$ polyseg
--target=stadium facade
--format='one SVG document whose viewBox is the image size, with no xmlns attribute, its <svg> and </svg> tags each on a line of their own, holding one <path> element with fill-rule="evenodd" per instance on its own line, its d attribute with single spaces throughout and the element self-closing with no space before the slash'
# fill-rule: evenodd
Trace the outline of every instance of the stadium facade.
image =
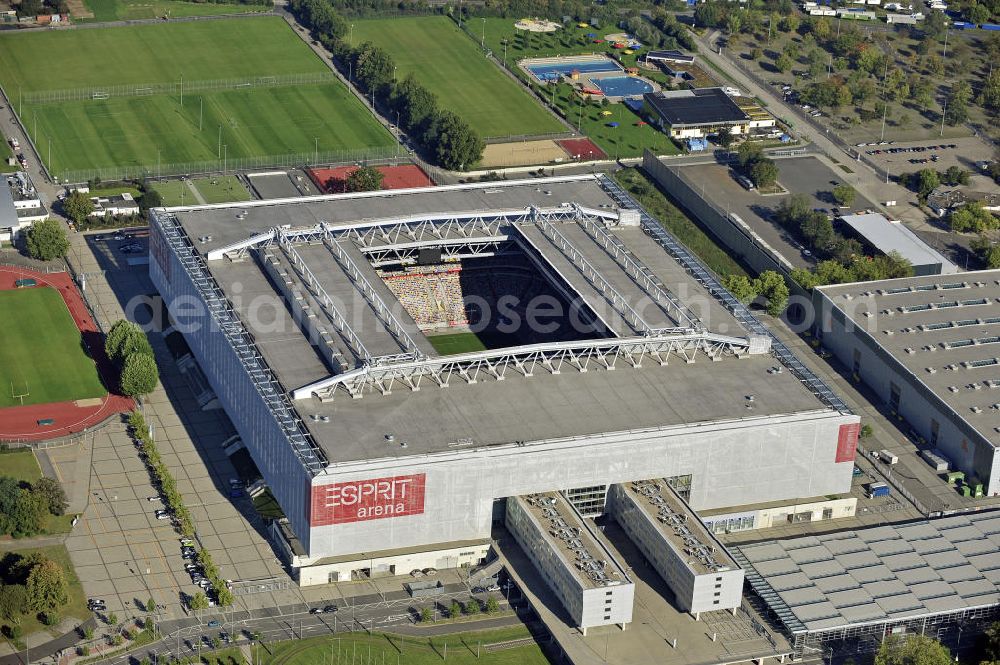
<svg viewBox="0 0 1000 665">
<path fill-rule="evenodd" d="M 668 478 L 695 510 L 847 492 L 849 488 L 860 420 L 724 289 L 709 272 L 608 178 L 592 175 L 154 210 L 151 216 L 151 278 L 287 517 L 276 529 L 303 585 L 475 563 L 485 556 L 492 522 L 505 517 L 505 498 L 561 490 L 599 507 L 609 484 L 654 478 Z M 486 349 L 449 355 L 436 350 L 434 337 L 451 330 L 476 331 Z"/>
</svg>

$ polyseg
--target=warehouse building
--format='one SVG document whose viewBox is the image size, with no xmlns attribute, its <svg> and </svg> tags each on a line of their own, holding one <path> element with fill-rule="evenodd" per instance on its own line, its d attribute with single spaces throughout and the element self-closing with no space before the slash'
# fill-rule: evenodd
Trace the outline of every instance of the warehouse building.
<svg viewBox="0 0 1000 665">
<path fill-rule="evenodd" d="M 799 656 L 825 651 L 824 643 L 850 639 L 854 646 L 868 639 L 877 643 L 889 635 L 910 632 L 931 636 L 959 624 L 971 630 L 977 623 L 997 616 L 1000 609 L 1000 564 L 996 555 L 1000 542 L 1000 511 L 991 511 L 744 545 L 733 549 L 734 556 L 745 570 L 749 587 L 787 632 Z"/>
<path fill-rule="evenodd" d="M 736 135 L 748 134 L 751 119 L 722 88 L 701 88 L 648 93 L 644 95 L 645 111 L 653 123 L 674 139 L 700 138 L 725 132 Z"/>
<path fill-rule="evenodd" d="M 589 627 L 617 624 L 623 628 L 632 620 L 635 586 L 628 578 L 623 569 L 585 520 L 561 494 L 545 493 L 511 498 L 506 503 L 506 525 L 570 615 L 571 622 L 585 634 Z"/>
<path fill-rule="evenodd" d="M 868 250 L 887 255 L 894 252 L 911 263 L 915 275 L 925 275 L 948 274 L 958 272 L 958 267 L 924 242 L 902 223 L 897 221 L 891 221 L 879 213 L 868 212 L 860 214 L 844 215 L 839 218 L 839 224 L 847 236 L 857 238 Z"/>
<path fill-rule="evenodd" d="M 824 346 L 882 399 L 890 411 L 911 426 L 919 438 L 916 445 L 946 460 L 949 468 L 965 472 L 969 487 L 991 496 L 1000 493 L 1000 391 L 1000 271 L 992 270 L 951 275 L 927 276 L 872 282 L 825 286 L 814 289 L 815 333 Z"/>
<path fill-rule="evenodd" d="M 485 557 L 492 523 L 504 519 L 508 497 L 561 490 L 588 515 L 600 510 L 608 485 L 652 477 L 672 479 L 695 510 L 844 492 L 849 489 L 860 420 L 697 261 L 608 178 L 588 175 L 153 210 L 150 273 L 175 322 L 288 519 L 272 529 L 303 585 L 473 564 Z M 434 346 L 443 333 L 477 330 L 485 349 L 453 355 Z"/>
<path fill-rule="evenodd" d="M 612 485 L 608 495 L 608 511 L 671 589 L 681 610 L 691 613 L 697 619 L 703 611 L 733 610 L 741 605 L 744 572 L 667 483 L 660 479 Z"/>
</svg>

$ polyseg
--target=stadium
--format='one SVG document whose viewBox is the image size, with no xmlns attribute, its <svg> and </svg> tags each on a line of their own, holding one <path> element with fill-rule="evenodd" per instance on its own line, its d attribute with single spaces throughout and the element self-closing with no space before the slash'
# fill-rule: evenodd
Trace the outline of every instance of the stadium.
<svg viewBox="0 0 1000 665">
<path fill-rule="evenodd" d="M 850 486 L 859 419 L 696 260 L 606 176 L 587 175 L 153 210 L 150 275 L 217 395 L 286 515 L 271 531 L 304 585 L 475 564 L 487 555 L 492 522 L 503 520 L 508 497 L 561 490 L 583 514 L 602 513 L 609 484 L 663 478 L 697 510 L 846 492 Z"/>
</svg>

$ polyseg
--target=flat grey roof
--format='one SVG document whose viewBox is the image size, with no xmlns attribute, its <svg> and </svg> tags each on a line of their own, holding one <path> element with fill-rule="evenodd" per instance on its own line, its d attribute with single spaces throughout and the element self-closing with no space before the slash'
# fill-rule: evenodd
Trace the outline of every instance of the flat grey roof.
<svg viewBox="0 0 1000 665">
<path fill-rule="evenodd" d="M 872 623 L 889 622 L 1000 604 L 997 550 L 1000 545 L 1000 510 L 919 521 L 745 545 L 734 548 L 734 555 L 747 572 L 747 580 L 792 633 L 819 632 Z"/>
<path fill-rule="evenodd" d="M 1000 445 L 1000 412 L 992 406 L 1000 401 L 1000 269 L 948 275 L 936 275 L 818 287 L 820 291 L 858 328 L 856 334 L 867 334 L 889 355 L 994 446 Z"/>
<path fill-rule="evenodd" d="M 19 228 L 20 224 L 14 203 L 12 190 L 6 180 L 0 184 L 0 229 L 12 229 Z"/>
<path fill-rule="evenodd" d="M 564 496 L 556 492 L 514 497 L 525 512 L 530 516 L 542 538 L 559 557 L 565 568 L 573 574 L 584 589 L 618 585 L 631 583 L 622 567 L 614 557 L 592 533 L 589 526 L 570 505 Z"/>
<path fill-rule="evenodd" d="M 651 480 L 622 483 L 621 487 L 655 524 L 666 542 L 696 575 L 700 575 L 739 567 L 726 549 L 706 527 L 697 514 L 684 504 L 664 480 Z"/>
<path fill-rule="evenodd" d="M 373 394 L 355 400 L 342 393 L 329 403 L 311 399 L 294 402 L 302 421 L 332 464 L 555 439 L 573 437 L 623 436 L 625 432 L 727 420 L 755 419 L 796 414 L 827 414 L 831 410 L 789 371 L 771 371 L 780 363 L 767 354 L 711 360 L 700 354 L 691 365 L 676 357 L 664 366 L 650 358 L 637 369 L 622 361 L 616 371 L 563 369 L 561 375 L 537 370 L 532 377 L 510 376 L 507 381 L 481 380 L 473 385 L 454 376 L 446 389 L 426 380 L 418 392 L 397 385 L 390 394 Z M 289 200 L 171 209 L 201 255 L 277 226 L 307 227 L 322 221 L 335 225 L 378 220 L 421 213 L 441 213 L 523 208 L 529 205 L 552 207 L 570 201 L 592 208 L 614 209 L 614 203 L 595 178 L 504 185 L 500 183 L 359 195 L 337 195 Z M 284 389 L 289 392 L 330 376 L 332 372 L 296 323 L 256 259 L 219 259 L 204 263 L 236 309 Z M 615 227 L 609 231 L 624 250 L 699 318 L 709 332 L 738 337 L 749 336 L 738 320 L 655 241 L 639 227 Z M 575 223 L 559 223 L 559 229 L 631 304 L 651 300 L 598 243 Z M 349 296 L 350 285 L 325 246 L 301 244 L 296 249 L 325 288 L 345 303 L 358 302 Z M 535 237 L 553 263 L 560 263 L 571 286 L 596 304 L 599 296 L 579 270 L 571 270 L 552 242 Z M 368 311 L 361 307 L 347 317 L 366 343 L 386 342 L 377 351 L 394 351 Z M 653 302 L 640 311 L 651 326 L 674 326 L 666 312 Z M 418 346 L 430 356 L 436 355 L 415 327 L 409 329 Z M 746 409 L 747 394 L 754 394 L 753 410 Z M 371 272 L 369 281 L 377 288 L 384 286 Z M 371 267 L 356 258 L 357 266 L 367 273 Z M 387 445 L 385 435 L 393 434 L 397 445 Z M 261 297 L 273 304 L 261 309 Z M 289 280 L 301 279 L 289 270 Z"/>
<path fill-rule="evenodd" d="M 689 90 L 674 90 L 645 93 L 644 99 L 663 119 L 666 123 L 674 127 L 693 126 L 712 124 L 746 122 L 750 117 L 720 88 L 701 88 Z"/>
<path fill-rule="evenodd" d="M 921 240 L 901 222 L 892 222 L 878 212 L 840 216 L 840 220 L 866 241 L 884 254 L 895 251 L 915 266 L 940 265 L 942 273 L 952 273 L 958 270 L 956 266 Z"/>
</svg>

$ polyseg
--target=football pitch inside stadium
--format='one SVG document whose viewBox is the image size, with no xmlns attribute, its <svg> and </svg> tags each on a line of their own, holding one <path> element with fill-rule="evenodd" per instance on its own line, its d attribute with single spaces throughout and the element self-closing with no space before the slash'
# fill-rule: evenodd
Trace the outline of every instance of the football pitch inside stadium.
<svg viewBox="0 0 1000 665">
<path fill-rule="evenodd" d="M 564 127 L 525 90 L 484 55 L 477 44 L 450 20 L 444 17 L 415 17 L 355 21 L 353 38 L 355 46 L 368 40 L 389 52 L 399 69 L 397 75 L 400 80 L 411 73 L 429 90 L 436 95 L 440 106 L 453 111 L 463 118 L 483 137 L 498 137 L 514 135 L 535 135 L 566 131 Z"/>
<path fill-rule="evenodd" d="M 80 331 L 74 322 L 59 292 L 54 288 L 42 287 L 0 291 L 0 403 L 0 407 L 57 402 L 100 397 L 107 393 L 99 378 L 95 363 L 84 350 Z"/>
<path fill-rule="evenodd" d="M 283 20 L 271 16 L 211 21 L 7 35 L 0 36 L 0 79 L 40 153 L 55 176 L 81 175 L 95 169 L 130 168 L 156 175 L 187 171 L 186 166 L 218 162 L 218 167 L 240 167 L 252 159 L 306 154 L 321 157 L 354 152 L 362 156 L 392 152 L 394 139 Z M 100 32 L 101 50 L 82 48 L 85 40 Z M 106 62 L 128 62 L 130 66 L 110 75 Z M 68 90 L 94 90 L 93 94 L 59 96 Z M 46 52 L 45 64 L 27 54 Z M 243 79 L 264 81 L 254 85 L 241 84 Z M 150 94 L 135 93 L 143 86 L 148 85 Z M 114 91 L 134 86 L 124 94 Z"/>
</svg>

